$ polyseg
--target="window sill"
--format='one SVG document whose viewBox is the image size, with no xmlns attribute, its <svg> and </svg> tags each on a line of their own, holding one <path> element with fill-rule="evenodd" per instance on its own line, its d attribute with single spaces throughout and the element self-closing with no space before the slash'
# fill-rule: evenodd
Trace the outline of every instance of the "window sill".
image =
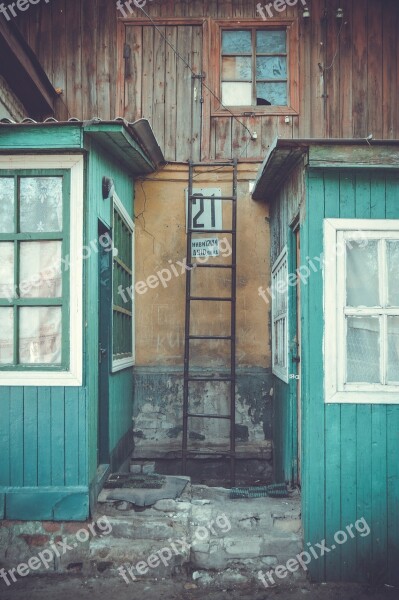
<svg viewBox="0 0 399 600">
<path fill-rule="evenodd" d="M 125 369 L 133 367 L 135 363 L 133 358 L 129 357 L 129 358 L 122 359 L 114 361 L 113 361 L 112 365 L 112 369 L 111 372 L 114 373 L 118 372 Z"/>
<path fill-rule="evenodd" d="M 278 116 L 298 116 L 299 112 L 293 108 L 288 106 L 264 106 L 242 107 L 233 106 L 231 107 L 214 109 L 211 114 L 211 117 L 226 117 L 230 116 L 243 117 Z"/>
<path fill-rule="evenodd" d="M 329 398 L 326 394 L 325 404 L 375 404 L 373 405 L 381 404 L 399 404 L 399 390 L 396 392 L 377 392 L 373 391 L 367 392 L 355 392 L 343 391 L 334 393 Z"/>
<path fill-rule="evenodd" d="M 60 371 L 55 372 L 47 371 L 28 372 L 16 371 L 0 371 L 0 387 L 9 386 L 26 386 L 41 387 L 45 386 L 58 387 L 82 387 L 82 377 L 81 373 L 69 371 L 70 372 Z"/>
</svg>

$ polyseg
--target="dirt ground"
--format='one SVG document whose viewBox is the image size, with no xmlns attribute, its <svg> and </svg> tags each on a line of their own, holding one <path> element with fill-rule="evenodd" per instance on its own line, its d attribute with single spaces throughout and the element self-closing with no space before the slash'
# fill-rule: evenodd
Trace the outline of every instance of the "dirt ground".
<svg viewBox="0 0 399 600">
<path fill-rule="evenodd" d="M 0 600 L 93 600 L 99 598 L 117 600 L 267 600 L 383 600 L 399 600 L 399 589 L 384 586 L 375 588 L 356 585 L 340 584 L 321 584 L 299 583 L 294 586 L 282 585 L 264 591 L 250 586 L 246 587 L 218 589 L 206 588 L 184 589 L 187 584 L 171 580 L 148 582 L 135 582 L 128 585 L 119 579 L 101 577 L 93 579 L 71 576 L 57 576 L 29 577 L 18 582 L 7 588 L 4 583 L 0 581 Z"/>
</svg>

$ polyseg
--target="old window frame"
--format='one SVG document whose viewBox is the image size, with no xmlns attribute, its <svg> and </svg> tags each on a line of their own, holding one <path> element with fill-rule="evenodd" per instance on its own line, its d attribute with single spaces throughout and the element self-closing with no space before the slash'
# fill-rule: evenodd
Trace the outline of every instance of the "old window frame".
<svg viewBox="0 0 399 600">
<path fill-rule="evenodd" d="M 135 255 L 134 251 L 135 245 L 135 226 L 133 221 L 117 194 L 114 194 L 113 200 L 112 227 L 113 249 L 112 274 L 113 289 L 112 296 L 112 333 L 111 337 L 112 343 L 112 366 L 111 370 L 113 373 L 134 366 L 135 362 L 135 274 L 134 270 L 135 262 Z M 118 357 L 114 350 L 116 333 L 114 326 L 114 315 L 119 312 L 123 313 L 131 319 L 131 330 L 132 350 L 131 355 L 127 356 Z M 115 219 L 115 213 L 117 213 L 125 226 L 129 230 L 131 237 L 130 257 L 131 263 L 130 267 L 123 262 L 118 256 L 118 248 L 116 242 Z M 115 276 L 117 265 L 123 270 L 126 275 L 130 277 L 129 281 L 130 285 L 130 295 L 125 288 L 125 294 L 129 299 L 130 310 L 116 302 L 117 291 L 118 287 Z"/>
<path fill-rule="evenodd" d="M 273 265 L 271 276 L 272 302 L 272 373 L 288 384 L 289 378 L 288 324 L 289 312 L 288 275 L 288 251 L 287 246 L 285 246 Z M 283 361 L 275 360 L 278 355 Z M 279 333 L 276 336 L 276 329 Z"/>
<path fill-rule="evenodd" d="M 67 265 L 63 265 L 63 287 L 63 299 L 65 316 L 62 334 L 69 337 L 69 348 L 64 347 L 64 351 L 67 352 L 62 365 L 47 366 L 17 365 L 11 368 L 6 365 L 0 369 L 0 386 L 81 386 L 83 378 L 83 330 L 82 326 L 83 316 L 83 259 L 82 255 L 83 241 L 83 200 L 84 178 L 84 159 L 82 155 L 19 155 L 17 156 L 0 156 L 0 176 L 10 173 L 29 175 L 38 172 L 49 176 L 58 175 L 63 172 L 67 172 L 70 180 L 67 206 L 69 206 L 68 218 L 69 226 L 64 233 L 65 242 L 62 254 L 66 258 Z M 0 302 L 1 306 L 9 305 L 8 300 Z"/>
<path fill-rule="evenodd" d="M 228 116 L 232 113 L 236 116 L 248 116 L 260 114 L 275 115 L 299 115 L 299 64 L 298 55 L 299 51 L 298 28 L 297 22 L 292 19 L 276 20 L 266 24 L 260 24 L 259 20 L 243 20 L 238 23 L 227 20 L 214 20 L 211 42 L 214 53 L 217 57 L 212 66 L 212 85 L 218 96 L 222 100 L 222 90 L 221 67 L 222 61 L 221 44 L 222 30 L 277 30 L 286 29 L 287 35 L 287 60 L 288 98 L 286 106 L 249 105 L 243 106 L 233 106 L 223 107 L 215 96 L 211 100 L 211 116 Z"/>
<path fill-rule="evenodd" d="M 399 307 L 388 308 L 384 302 L 387 296 L 386 265 L 383 252 L 378 252 L 378 264 L 380 276 L 380 297 L 383 301 L 381 306 L 373 307 L 358 307 L 354 308 L 346 306 L 346 242 L 350 240 L 376 240 L 381 244 L 388 240 L 399 240 L 399 220 L 324 219 L 324 316 L 325 320 L 324 341 L 324 357 L 325 403 L 354 403 L 399 404 L 399 384 L 390 385 L 383 383 L 346 383 L 346 372 L 347 347 L 346 338 L 346 316 L 377 316 L 381 319 L 382 325 L 380 346 L 384 349 L 380 357 L 380 372 L 383 376 L 386 371 L 386 352 L 387 342 L 385 338 L 386 330 L 385 322 L 388 315 L 399 316 Z"/>
</svg>

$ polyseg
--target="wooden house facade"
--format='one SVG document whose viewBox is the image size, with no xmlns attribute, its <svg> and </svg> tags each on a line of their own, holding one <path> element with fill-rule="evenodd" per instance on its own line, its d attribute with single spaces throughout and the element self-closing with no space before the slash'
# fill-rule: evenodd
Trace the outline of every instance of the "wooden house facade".
<svg viewBox="0 0 399 600">
<path fill-rule="evenodd" d="M 398 217 L 397 143 L 399 136 L 399 6 L 395 0 L 325 0 L 264 4 L 246 0 L 155 0 L 115 3 L 108 0 L 53 0 L 18 15 L 17 24 L 56 92 L 53 116 L 62 123 L 74 118 L 84 128 L 121 118 L 130 123 L 147 118 L 167 164 L 162 170 L 141 173 L 117 185 L 127 186 L 125 207 L 135 224 L 135 362 L 120 374 L 133 411 L 123 404 L 123 426 L 114 436 L 115 445 L 128 431 L 127 419 L 132 416 L 136 458 L 156 460 L 179 456 L 182 434 L 183 360 L 187 334 L 186 293 L 188 160 L 199 163 L 194 181 L 195 193 L 229 195 L 229 175 L 219 162 L 237 160 L 237 245 L 234 251 L 232 233 L 226 234 L 222 259 L 236 256 L 236 277 L 198 280 L 197 295 L 226 294 L 235 280 L 236 421 L 235 432 L 242 471 L 266 482 L 276 480 L 302 484 L 305 543 L 316 543 L 363 516 L 372 528 L 369 538 L 362 538 L 356 552 L 349 545 L 308 567 L 314 580 L 374 580 L 395 581 L 398 524 L 395 510 L 399 481 L 394 457 L 398 455 L 395 404 L 325 402 L 323 347 L 323 272 L 303 261 L 322 254 L 324 218 L 332 220 L 331 228 L 341 236 L 338 219 L 388 219 L 391 232 Z M 218 337 L 211 349 L 198 348 L 194 354 L 196 373 L 203 377 L 226 368 L 225 310 L 199 309 L 192 319 L 200 338 L 209 323 Z M 192 424 L 188 436 L 196 449 L 202 444 L 218 449 L 230 436 L 221 419 L 217 426 Z M 198 411 L 222 416 L 227 408 L 224 397 L 212 382 L 193 395 Z M 313 272 L 308 285 L 287 288 L 285 299 L 265 293 L 302 266 Z M 88 450 L 86 486 L 94 477 L 100 437 L 93 420 Z M 40 392 L 29 390 L 26 400 L 18 390 L 0 388 L 0 398 L 6 398 L 10 411 L 17 409 L 11 395 L 17 394 L 21 406 Z M 104 205 L 96 198 L 92 213 L 85 212 L 93 231 Z M 386 259 L 388 242 L 380 241 L 382 261 Z M 121 155 L 117 149 L 112 168 L 117 170 Z M 90 301 L 85 308 L 98 326 Z M 286 343 L 282 352 L 275 342 L 283 336 Z M 90 352 L 95 353 L 96 332 L 91 339 Z M 231 216 L 228 210 L 220 214 L 224 224 Z M 69 442 L 63 441 L 64 452 L 70 452 Z M 85 284 L 97 286 L 95 276 Z M 1 151 L 10 153 L 11 141 Z"/>
</svg>

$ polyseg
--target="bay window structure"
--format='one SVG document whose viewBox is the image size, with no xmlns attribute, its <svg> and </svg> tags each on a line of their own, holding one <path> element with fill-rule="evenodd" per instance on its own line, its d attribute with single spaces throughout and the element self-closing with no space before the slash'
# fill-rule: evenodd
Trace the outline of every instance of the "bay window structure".
<svg viewBox="0 0 399 600">
<path fill-rule="evenodd" d="M 78 385 L 81 380 L 81 328 L 81 265 L 78 256 L 78 240 L 82 248 L 81 204 L 82 194 L 82 159 L 78 157 L 60 157 L 56 167 L 53 158 L 40 157 L 12 158 L 0 157 L 0 379 L 4 385 L 40 385 L 50 381 L 55 385 Z"/>
<path fill-rule="evenodd" d="M 397 221 L 385 220 L 352 220 L 326 219 L 325 224 L 325 276 L 324 285 L 325 317 L 325 381 L 327 402 L 354 402 L 399 403 L 399 225 Z"/>
</svg>

